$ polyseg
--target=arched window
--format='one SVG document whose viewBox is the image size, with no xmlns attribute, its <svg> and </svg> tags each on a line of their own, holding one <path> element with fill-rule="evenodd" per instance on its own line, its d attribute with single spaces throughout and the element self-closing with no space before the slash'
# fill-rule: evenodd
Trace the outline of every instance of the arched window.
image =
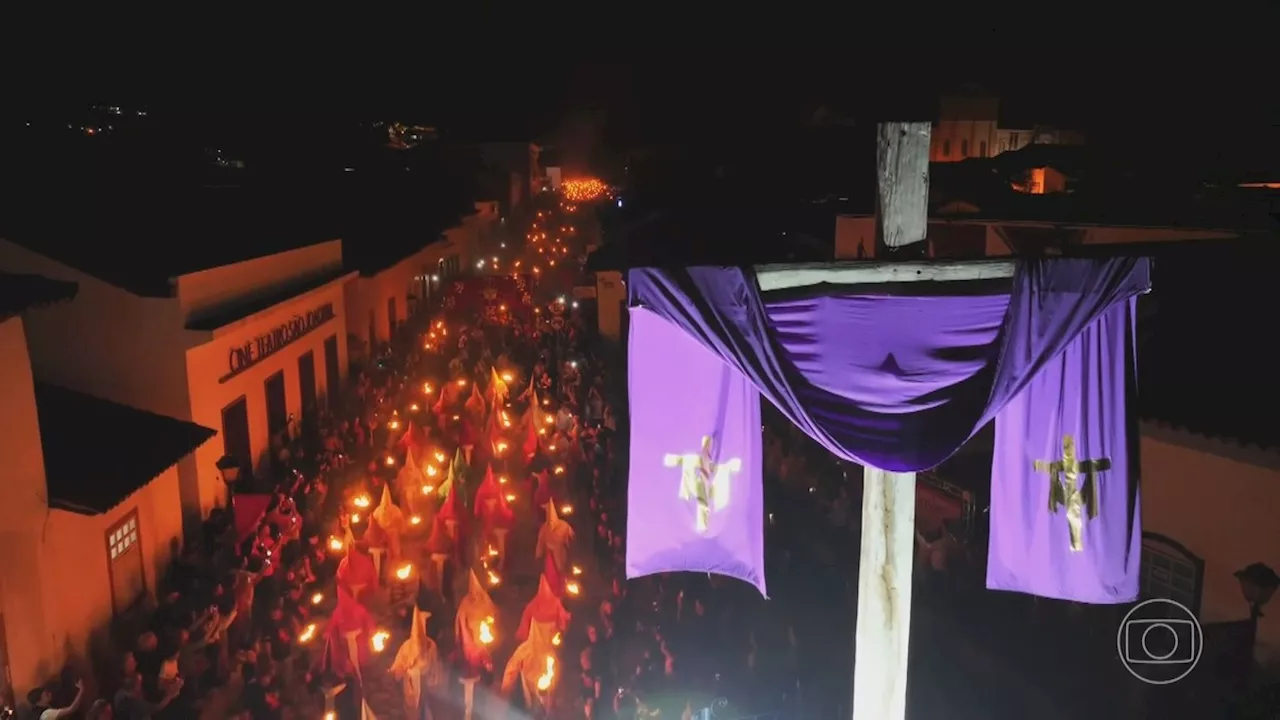
<svg viewBox="0 0 1280 720">
<path fill-rule="evenodd" d="M 1165 536 L 1150 532 L 1144 532 L 1142 550 L 1140 574 L 1140 595 L 1143 600 L 1158 598 L 1176 601 L 1187 607 L 1194 615 L 1199 613 L 1203 584 L 1204 561 L 1181 544 Z"/>
</svg>

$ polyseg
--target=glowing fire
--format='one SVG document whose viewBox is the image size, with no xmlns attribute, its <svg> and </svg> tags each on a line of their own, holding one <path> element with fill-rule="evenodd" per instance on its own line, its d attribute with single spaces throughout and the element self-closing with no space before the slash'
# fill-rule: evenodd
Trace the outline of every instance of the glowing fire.
<svg viewBox="0 0 1280 720">
<path fill-rule="evenodd" d="M 546 436 L 547 432 L 546 428 L 540 428 L 538 431 L 538 435 L 542 436 Z"/>
<path fill-rule="evenodd" d="M 328 546 L 331 551 L 337 552 L 343 550 L 344 546 L 343 541 L 336 537 L 331 537 L 328 542 Z"/>
<path fill-rule="evenodd" d="M 429 477 L 433 477 L 437 476 L 439 471 L 436 467 L 432 465 L 428 465 L 426 468 L 426 472 L 425 474 Z"/>
<path fill-rule="evenodd" d="M 560 511 L 561 516 L 569 516 L 573 514 L 574 509 L 572 505 L 566 504 L 561 506 Z"/>
<path fill-rule="evenodd" d="M 551 641 L 553 646 L 560 646 L 562 642 L 562 638 L 561 633 L 557 632 L 553 637 Z"/>
<path fill-rule="evenodd" d="M 394 466 L 396 462 L 395 458 L 391 456 L 387 456 L 385 460 L 385 465 L 389 467 Z"/>
<path fill-rule="evenodd" d="M 489 645 L 496 641 L 492 629 L 493 618 L 490 617 L 480 623 L 478 631 L 478 639 L 481 644 L 485 645 Z"/>
<path fill-rule="evenodd" d="M 400 424 L 398 420 L 393 420 L 388 423 L 388 427 L 392 430 L 397 430 L 400 428 Z"/>
<path fill-rule="evenodd" d="M 554 423 L 555 419 L 553 415 L 547 414 L 544 418 L 544 424 L 550 425 Z"/>
<path fill-rule="evenodd" d="M 514 379 L 512 373 L 502 373 L 501 378 L 504 382 L 511 383 Z"/>
<path fill-rule="evenodd" d="M 576 576 L 582 575 L 583 571 L 581 567 L 576 565 L 572 567 L 572 574 Z"/>
<path fill-rule="evenodd" d="M 536 684 L 538 691 L 545 692 L 549 690 L 555 677 L 555 662 L 554 657 L 549 655 L 546 659 L 545 671 L 537 680 Z"/>
<path fill-rule="evenodd" d="M 307 643 L 315 637 L 317 630 L 317 625 L 313 623 L 306 626 L 298 636 L 298 641 L 301 643 Z"/>
<path fill-rule="evenodd" d="M 442 463 L 446 461 L 446 456 L 440 452 L 435 452 L 434 455 L 435 458 L 438 463 Z"/>
<path fill-rule="evenodd" d="M 506 494 L 505 499 L 509 502 L 514 502 L 516 499 L 516 495 L 514 494 Z"/>
<path fill-rule="evenodd" d="M 580 594 L 580 585 L 576 582 L 570 581 L 565 583 L 565 590 L 571 595 L 575 595 L 575 596 Z"/>
<path fill-rule="evenodd" d="M 407 563 L 396 570 L 395 575 L 400 580 L 407 580 L 411 577 L 413 568 L 411 564 Z"/>
<path fill-rule="evenodd" d="M 423 388 L 423 393 L 428 395 L 433 392 L 433 388 L 431 383 L 424 383 Z"/>
<path fill-rule="evenodd" d="M 500 476 L 498 480 L 499 484 L 507 484 L 509 479 L 505 476 Z"/>
<path fill-rule="evenodd" d="M 496 586 L 500 584 L 501 580 L 500 576 L 490 569 L 487 573 L 487 579 L 491 586 Z"/>
<path fill-rule="evenodd" d="M 322 603 L 324 598 L 322 593 L 317 592 L 312 595 L 311 600 L 312 605 L 318 605 Z"/>
<path fill-rule="evenodd" d="M 490 545 L 487 549 L 487 555 L 490 557 L 496 557 L 499 555 L 499 551 L 494 547 Z"/>
<path fill-rule="evenodd" d="M 368 508 L 371 504 L 371 499 L 366 495 L 360 495 L 353 498 L 352 503 L 355 507 L 362 508 Z"/>
<path fill-rule="evenodd" d="M 353 524 L 358 524 L 361 520 L 361 515 L 358 513 L 352 513 L 350 517 L 350 522 Z"/>
<path fill-rule="evenodd" d="M 467 385 L 467 381 L 465 378 L 461 378 L 456 381 L 456 385 L 459 387 L 464 387 Z"/>
<path fill-rule="evenodd" d="M 543 400 L 542 398 L 541 404 L 544 406 L 548 406 L 550 403 L 549 399 L 544 398 Z"/>
<path fill-rule="evenodd" d="M 566 179 L 561 184 L 560 190 L 565 199 L 574 204 L 593 201 L 602 197 L 608 192 L 608 187 L 600 180 L 596 178 L 582 178 L 580 179 Z"/>
<path fill-rule="evenodd" d="M 426 495 L 430 495 L 431 493 L 435 491 L 435 487 L 431 485 L 422 485 L 422 494 Z"/>
<path fill-rule="evenodd" d="M 499 442 L 496 446 L 496 450 L 499 454 L 503 453 L 507 450 L 509 446 L 506 442 Z"/>
<path fill-rule="evenodd" d="M 420 410 L 420 406 L 416 403 L 412 403 L 409 408 L 410 411 L 415 413 L 419 411 Z"/>
<path fill-rule="evenodd" d="M 560 475 L 564 474 L 565 470 L 564 466 L 555 466 L 553 471 L 555 475 Z"/>
<path fill-rule="evenodd" d="M 371 640 L 371 648 L 376 653 L 380 653 L 385 650 L 387 643 L 391 636 L 386 630 L 379 630 L 372 635 Z"/>
<path fill-rule="evenodd" d="M 410 524 L 415 526 L 420 525 L 423 521 L 421 516 L 415 515 L 410 518 Z"/>
</svg>

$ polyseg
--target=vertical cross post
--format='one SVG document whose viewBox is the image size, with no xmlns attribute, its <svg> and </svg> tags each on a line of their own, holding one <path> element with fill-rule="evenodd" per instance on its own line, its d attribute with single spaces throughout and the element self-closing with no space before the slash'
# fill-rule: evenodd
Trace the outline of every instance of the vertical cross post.
<svg viewBox="0 0 1280 720">
<path fill-rule="evenodd" d="M 916 473 L 895 473 L 868 466 L 864 470 L 864 484 L 853 681 L 852 720 L 905 720 L 906 697 L 913 567 Z M 885 123 L 878 126 L 877 169 L 877 244 L 892 251 L 925 241 L 927 228 L 930 123 Z"/>
</svg>

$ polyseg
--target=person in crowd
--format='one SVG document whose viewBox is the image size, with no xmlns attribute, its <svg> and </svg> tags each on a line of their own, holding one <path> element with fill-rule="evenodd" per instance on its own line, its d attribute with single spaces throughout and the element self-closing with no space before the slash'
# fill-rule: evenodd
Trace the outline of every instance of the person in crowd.
<svg viewBox="0 0 1280 720">
<path fill-rule="evenodd" d="M 64 707 L 54 707 L 54 702 L 57 686 L 52 684 L 43 686 L 32 691 L 29 696 L 29 701 L 38 720 L 61 720 L 72 717 L 80 710 L 85 698 L 85 683 L 81 680 L 76 680 L 75 685 L 76 693 L 71 703 Z"/>
</svg>

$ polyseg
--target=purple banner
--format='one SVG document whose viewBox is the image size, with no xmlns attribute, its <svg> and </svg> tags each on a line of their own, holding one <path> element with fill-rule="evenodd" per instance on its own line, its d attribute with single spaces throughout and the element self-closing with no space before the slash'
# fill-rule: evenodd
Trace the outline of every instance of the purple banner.
<svg viewBox="0 0 1280 720">
<path fill-rule="evenodd" d="M 1113 305 L 1043 367 L 997 415 L 992 476 L 991 523 L 987 588 L 1095 604 L 1116 604 L 1134 601 L 1138 594 L 1141 535 L 1138 489 L 1130 460 L 1129 431 L 1126 382 L 1132 362 L 1133 299 Z"/>
<path fill-rule="evenodd" d="M 672 571 L 708 572 L 741 579 L 765 593 L 760 395 L 751 381 L 676 326 L 644 308 L 631 308 L 629 338 L 629 394 L 631 430 L 626 559 L 627 578 Z"/>
</svg>

